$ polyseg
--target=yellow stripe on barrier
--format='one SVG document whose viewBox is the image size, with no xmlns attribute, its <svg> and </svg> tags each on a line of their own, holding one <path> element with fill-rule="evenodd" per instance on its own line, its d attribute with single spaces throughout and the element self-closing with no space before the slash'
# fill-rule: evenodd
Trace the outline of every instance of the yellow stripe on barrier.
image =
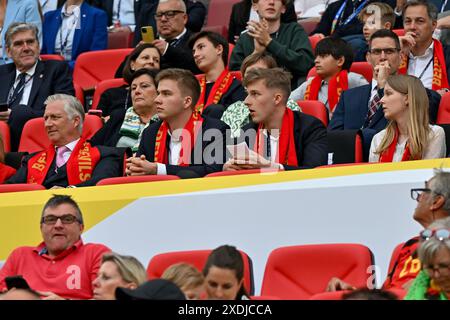
<svg viewBox="0 0 450 320">
<path fill-rule="evenodd" d="M 227 176 L 210 178 L 164 181 L 93 187 L 22 192 L 0 194 L 0 260 L 5 260 L 12 249 L 22 245 L 35 245 L 41 241 L 39 226 L 39 220 L 44 203 L 54 194 L 69 194 L 78 202 L 83 213 L 86 230 L 99 223 L 125 206 L 142 197 L 148 197 L 179 194 L 212 190 L 297 181 L 310 180 L 382 172 L 450 167 L 450 159 L 435 159 L 433 160 L 413 161 L 397 163 L 389 163 L 366 165 L 346 166 L 282 172 L 246 175 Z"/>
</svg>

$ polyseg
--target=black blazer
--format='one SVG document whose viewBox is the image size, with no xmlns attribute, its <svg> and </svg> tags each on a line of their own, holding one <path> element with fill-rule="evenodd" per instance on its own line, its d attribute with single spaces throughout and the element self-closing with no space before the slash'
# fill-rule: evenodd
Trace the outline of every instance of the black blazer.
<svg viewBox="0 0 450 320">
<path fill-rule="evenodd" d="M 192 34 L 188 29 L 187 32 L 177 41 L 175 45 L 169 45 L 167 49 L 165 54 L 161 58 L 161 69 L 174 68 L 178 68 L 185 69 L 189 70 L 195 74 L 199 74 L 202 73 L 198 68 L 194 60 L 191 48 L 189 48 L 188 42 Z"/>
<path fill-rule="evenodd" d="M 241 81 L 237 79 L 233 79 L 232 83 L 228 89 L 222 96 L 218 103 L 218 104 L 222 105 L 226 108 L 230 105 L 237 101 L 244 101 L 247 95 L 244 88 L 243 87 Z M 207 101 L 210 94 L 211 96 L 211 91 L 207 92 L 208 96 L 206 99 Z"/>
<path fill-rule="evenodd" d="M 32 86 L 27 106 L 28 107 L 18 106 L 12 109 L 10 117 L 8 121 L 11 131 L 11 141 L 12 151 L 16 151 L 19 143 L 20 137 L 24 124 L 30 119 L 43 116 L 45 109 L 44 102 L 48 96 L 58 93 L 62 93 L 74 95 L 75 93 L 72 81 L 72 76 L 68 64 L 60 61 L 38 61 L 33 79 Z M 9 92 L 14 83 L 16 75 L 16 68 L 14 63 L 0 65 L 0 102 L 7 102 Z"/>
<path fill-rule="evenodd" d="M 294 112 L 294 135 L 296 152 L 297 154 L 298 166 L 291 166 L 283 165 L 286 170 L 292 170 L 312 168 L 327 164 L 328 149 L 327 134 L 326 128 L 320 120 L 312 116 L 299 112 Z M 241 135 L 249 147 L 252 151 L 256 140 L 257 124 L 251 122 L 243 127 L 244 134 Z"/>
<path fill-rule="evenodd" d="M 101 157 L 94 170 L 91 179 L 76 185 L 77 187 L 94 186 L 99 181 L 106 178 L 122 176 L 123 170 L 123 166 L 119 152 L 116 148 L 105 147 L 103 146 L 98 146 Z M 55 156 L 43 184 L 44 187 L 48 189 L 54 186 L 68 187 L 66 165 L 64 165 L 55 172 L 56 162 L 56 156 Z M 29 159 L 37 153 L 32 154 L 27 156 L 22 160 L 22 164 L 16 174 L 6 181 L 7 184 L 26 183 L 27 179 L 27 167 Z"/>
<path fill-rule="evenodd" d="M 246 28 L 249 18 L 252 5 L 252 0 L 243 0 L 233 5 L 228 28 L 228 42 L 235 44 L 234 36 L 239 36 Z M 281 15 L 281 23 L 297 22 L 297 18 L 294 6 L 293 1 L 287 5 L 285 13 Z"/>
<path fill-rule="evenodd" d="M 90 140 L 91 144 L 94 146 L 102 145 L 106 146 L 115 147 L 120 138 L 119 132 L 125 118 L 126 110 L 124 109 L 117 109 L 112 112 L 110 118 L 102 128 L 96 132 L 94 136 Z"/>
<path fill-rule="evenodd" d="M 100 98 L 98 105 L 98 109 L 102 110 L 102 116 L 108 116 L 112 114 L 116 110 L 125 110 L 129 108 L 132 104 L 131 93 L 129 93 L 128 85 L 124 85 L 124 86 L 113 88 L 108 89 L 103 92 Z"/>
<path fill-rule="evenodd" d="M 201 177 L 211 173 L 221 171 L 226 160 L 226 131 L 230 127 L 220 120 L 207 117 L 205 117 L 201 128 L 202 133 L 195 143 L 191 156 L 191 160 L 194 164 L 186 167 L 175 165 L 166 164 L 167 175 L 175 175 L 180 172 L 187 169 L 194 172 Z M 154 155 L 156 135 L 163 121 L 159 121 L 144 129 L 137 155 L 145 155 L 147 160 L 151 162 L 154 161 Z M 207 130 L 216 130 L 217 135 L 213 135 L 212 139 L 207 135 L 203 140 L 203 136 Z M 206 159 L 204 156 L 209 154 L 214 149 L 213 159 Z M 198 159 L 201 154 L 201 161 Z M 200 163 L 194 163 L 198 161 Z"/>
</svg>

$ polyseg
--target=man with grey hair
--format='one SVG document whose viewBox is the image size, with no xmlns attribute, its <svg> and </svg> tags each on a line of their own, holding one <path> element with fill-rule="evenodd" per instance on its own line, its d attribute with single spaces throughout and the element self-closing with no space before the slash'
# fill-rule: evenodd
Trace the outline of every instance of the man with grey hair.
<svg viewBox="0 0 450 320">
<path fill-rule="evenodd" d="M 61 94 L 57 94 L 48 97 L 45 102 L 46 106 L 44 117 L 46 131 L 51 144 L 47 149 L 30 155 L 24 158 L 22 165 L 15 175 L 10 178 L 6 183 L 23 183 L 40 184 L 48 188 L 78 187 L 95 185 L 100 180 L 106 178 L 120 176 L 122 172 L 118 151 L 114 148 L 102 146 L 93 147 L 81 134 L 85 116 L 83 108 L 80 102 L 72 96 Z"/>
<path fill-rule="evenodd" d="M 413 75 L 419 78 L 426 88 L 438 91 L 441 95 L 448 91 L 449 87 L 450 63 L 450 53 L 447 47 L 443 46 L 439 40 L 432 38 L 437 25 L 437 8 L 430 2 L 423 0 L 411 0 L 406 3 L 403 10 L 403 22 L 405 34 L 402 38 L 403 50 L 405 54 L 399 68 L 399 73 Z"/>
<path fill-rule="evenodd" d="M 414 212 L 413 217 L 424 229 L 428 228 L 437 220 L 450 217 L 450 172 L 437 169 L 433 177 L 426 181 L 424 188 L 415 188 L 411 189 L 411 198 L 417 201 L 417 205 Z M 413 237 L 407 241 L 402 245 L 395 262 L 390 269 L 386 280 L 383 285 L 383 289 L 407 289 L 420 271 L 420 261 L 417 255 L 417 249 L 419 245 L 419 237 Z M 332 278 L 328 284 L 327 291 L 350 290 L 356 289 L 353 286 L 337 278 Z"/>
<path fill-rule="evenodd" d="M 50 95 L 57 93 L 64 93 L 73 95 L 74 91 L 71 74 L 69 68 L 66 63 L 59 61 L 39 61 L 40 48 L 37 28 L 33 25 L 19 22 L 11 24 L 6 33 L 6 49 L 8 55 L 14 62 L 0 66 L 0 103 L 8 105 L 6 109 L 0 109 L 0 121 L 4 121 L 8 123 L 11 131 L 11 145 L 12 151 L 16 151 L 18 147 L 22 130 L 25 123 L 29 120 L 37 117 L 41 117 L 44 113 L 44 101 Z"/>
</svg>

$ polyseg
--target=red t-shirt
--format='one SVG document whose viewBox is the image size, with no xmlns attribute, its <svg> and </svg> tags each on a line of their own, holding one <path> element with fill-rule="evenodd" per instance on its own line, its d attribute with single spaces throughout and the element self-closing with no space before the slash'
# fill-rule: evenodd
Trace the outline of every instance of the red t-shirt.
<svg viewBox="0 0 450 320">
<path fill-rule="evenodd" d="M 39 291 L 49 291 L 67 299 L 91 299 L 93 295 L 92 281 L 96 278 L 101 263 L 101 259 L 104 253 L 111 251 L 108 247 L 100 244 L 83 244 L 81 239 L 72 246 L 56 257 L 52 258 L 46 253 L 45 243 L 41 243 L 38 247 L 20 247 L 16 249 L 11 253 L 3 267 L 0 271 L 0 292 L 6 289 L 5 278 L 6 276 L 22 275 L 32 289 Z"/>
<path fill-rule="evenodd" d="M 403 285 L 409 281 L 416 278 L 421 269 L 421 265 L 416 253 L 419 243 L 418 236 L 407 241 L 403 246 L 394 265 L 392 270 L 389 270 L 388 276 L 383 286 L 384 289 L 396 288 L 400 289 L 404 289 Z"/>
</svg>

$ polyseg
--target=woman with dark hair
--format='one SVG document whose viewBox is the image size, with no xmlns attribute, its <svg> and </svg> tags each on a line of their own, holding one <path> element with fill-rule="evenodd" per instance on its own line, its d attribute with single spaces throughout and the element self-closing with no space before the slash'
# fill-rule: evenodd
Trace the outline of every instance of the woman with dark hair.
<svg viewBox="0 0 450 320">
<path fill-rule="evenodd" d="M 249 299 L 248 295 L 244 287 L 244 265 L 241 253 L 234 246 L 224 245 L 213 250 L 206 261 L 203 271 L 206 283 L 206 288 L 208 299 L 233 300 L 244 300 Z"/>
<path fill-rule="evenodd" d="M 119 109 L 112 112 L 109 121 L 95 134 L 91 140 L 92 145 L 103 145 L 107 146 L 131 148 L 133 152 L 137 151 L 142 131 L 148 124 L 152 122 L 152 117 L 156 116 L 156 109 L 154 105 L 154 101 L 157 95 L 155 79 L 158 70 L 143 68 L 134 72 L 130 79 L 131 83 L 130 89 L 131 95 L 132 106 L 127 109 Z"/>
<path fill-rule="evenodd" d="M 158 49 L 152 44 L 148 43 L 144 43 L 137 46 L 129 55 L 126 60 L 122 71 L 122 75 L 127 85 L 116 88 L 109 89 L 104 92 L 101 97 L 97 108 L 103 111 L 102 116 L 106 117 L 111 115 L 112 112 L 117 109 L 127 109 L 132 106 L 130 95 L 129 85 L 131 84 L 131 79 L 134 72 L 142 68 L 146 68 L 160 70 L 160 63 L 161 55 Z"/>
</svg>

